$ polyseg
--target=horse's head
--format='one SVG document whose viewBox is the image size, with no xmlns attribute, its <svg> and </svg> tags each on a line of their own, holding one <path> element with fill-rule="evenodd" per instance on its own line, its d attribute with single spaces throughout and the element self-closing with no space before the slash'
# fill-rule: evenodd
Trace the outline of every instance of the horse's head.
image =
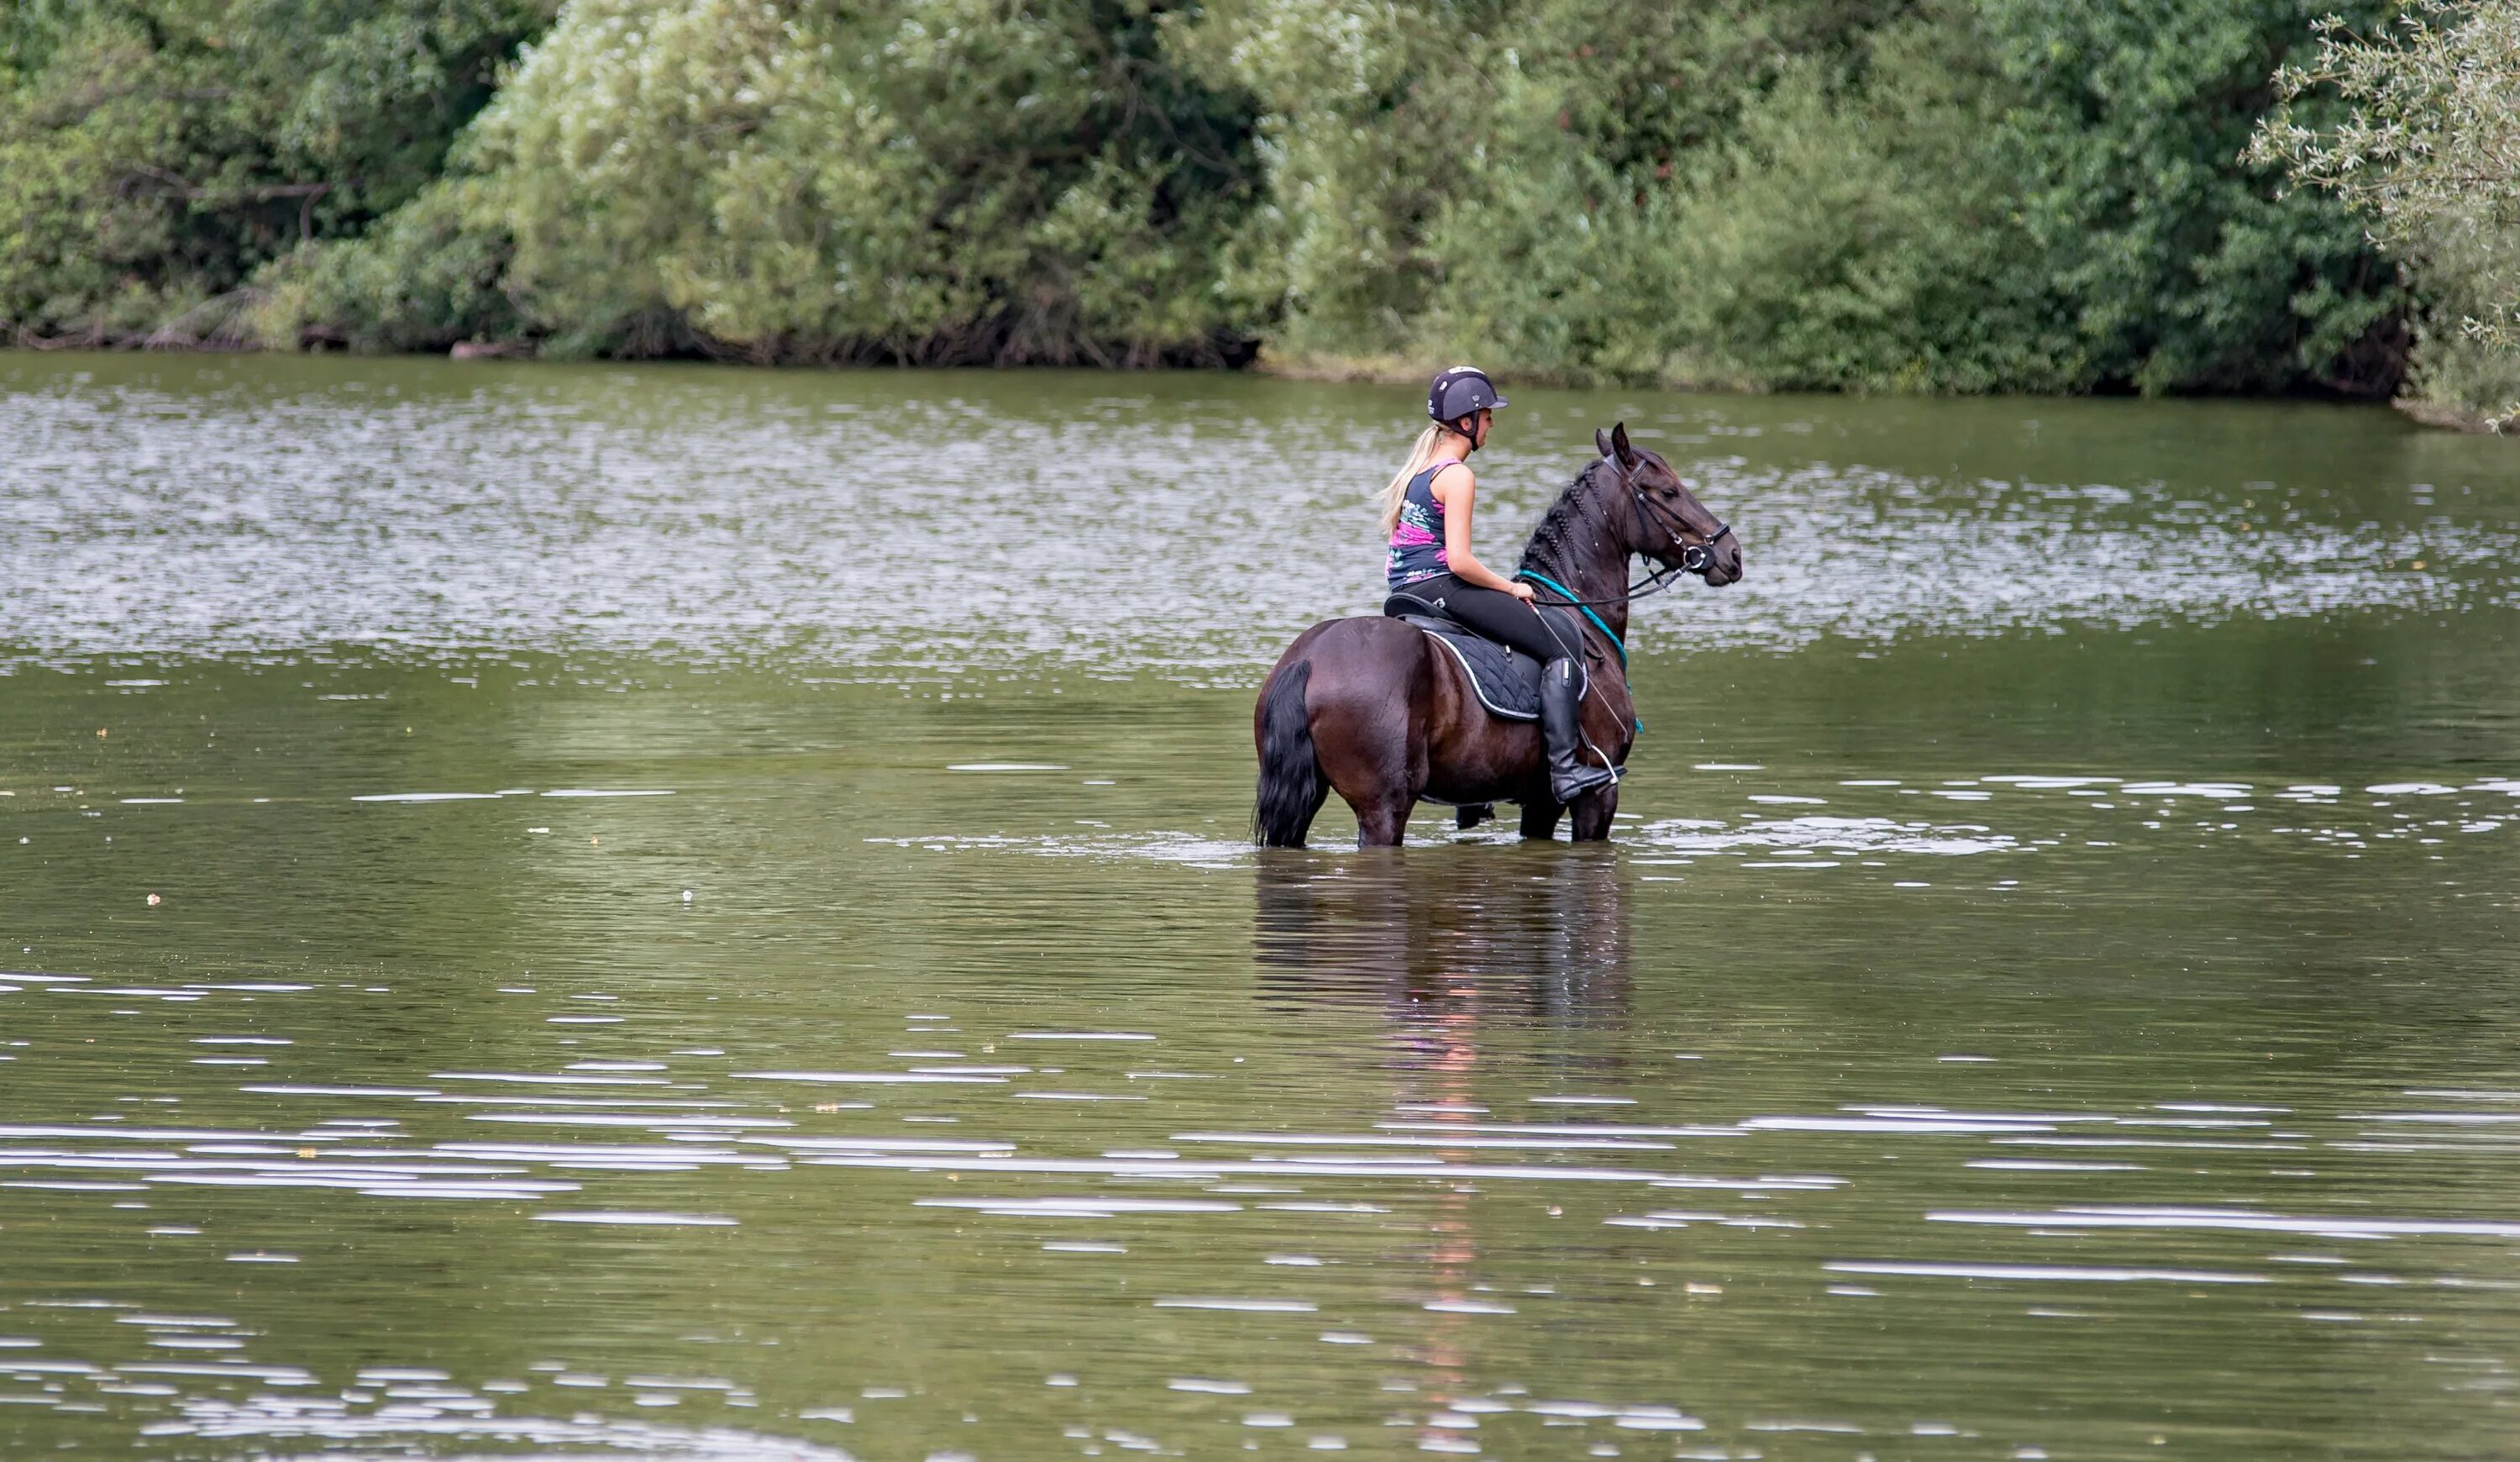
<svg viewBox="0 0 2520 1462">
<path fill-rule="evenodd" d="M 1698 572 L 1711 587 L 1736 582 L 1743 574 L 1740 546 L 1729 526 L 1716 518 L 1659 454 L 1632 446 L 1622 422 L 1606 432 L 1597 432 L 1597 442 L 1604 458 L 1612 463 L 1640 508 L 1636 529 L 1642 538 L 1635 549 L 1666 567 Z"/>
</svg>

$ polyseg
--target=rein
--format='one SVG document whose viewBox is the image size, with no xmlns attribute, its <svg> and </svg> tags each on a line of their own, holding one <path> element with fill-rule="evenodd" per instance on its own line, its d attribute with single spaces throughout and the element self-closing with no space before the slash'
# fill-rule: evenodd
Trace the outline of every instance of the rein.
<svg viewBox="0 0 2520 1462">
<path fill-rule="evenodd" d="M 1628 655 L 1621 639 L 1593 609 L 1591 605 L 1577 597 L 1562 585 L 1545 575 L 1529 571 L 1518 571 L 1516 576 L 1538 583 L 1563 597 L 1563 604 L 1554 607 L 1574 606 L 1598 629 L 1602 633 L 1618 656 L 1622 668 L 1628 665 Z"/>
</svg>

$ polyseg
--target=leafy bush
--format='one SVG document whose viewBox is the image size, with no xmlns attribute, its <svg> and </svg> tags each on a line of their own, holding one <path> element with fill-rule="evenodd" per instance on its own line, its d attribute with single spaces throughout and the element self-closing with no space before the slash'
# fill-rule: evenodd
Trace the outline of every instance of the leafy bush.
<svg viewBox="0 0 2520 1462">
<path fill-rule="evenodd" d="M 2023 0 L 25 0 L 0 17 L 0 317 L 39 335 L 238 337 L 398 350 L 480 338 L 579 356 L 702 352 L 768 361 L 1229 363 L 1264 343 L 1277 358 L 1409 367 L 1466 357 L 1522 377 L 1873 390 L 2388 391 L 2419 337 L 2429 390 L 2471 369 L 2339 199 L 2281 187 L 2280 160 L 2240 156 L 2286 58 L 2306 63 L 2318 41 L 2304 0 L 2158 0 L 2145 8 Z M 2420 263 L 2435 301 L 2492 292 L 2476 251 Z M 2300 118 L 2342 114 L 2295 92 Z"/>
<path fill-rule="evenodd" d="M 2404 297 L 2344 210 L 2321 199 L 2276 199 L 2267 171 L 2236 157 L 2265 102 L 2272 61 L 2309 38 L 2305 14 L 2288 0 L 2172 0 L 2156 12 L 2017 0 L 1875 5 L 1786 0 L 1706 7 L 1547 0 L 1442 8 L 1437 23 L 1369 0 L 1233 0 L 1208 7 L 1187 58 L 1214 85 L 1240 77 L 1259 97 L 1273 193 L 1242 287 L 1283 312 L 1278 343 L 1294 351 L 1428 358 L 1475 352 L 1509 369 L 1552 375 L 1893 389 L 2387 389 L 2396 357 L 2365 361 L 2358 346 L 2390 334 Z"/>
<path fill-rule="evenodd" d="M 1253 198 L 1249 119 L 1160 63 L 1160 17 L 1140 4 L 1072 0 L 1019 7 L 993 0 L 792 5 L 754 0 L 579 0 L 524 58 L 466 140 L 456 173 L 422 207 L 429 223 L 416 234 L 398 228 L 322 261 L 300 307 L 353 313 L 367 339 L 408 340 L 493 321 L 506 307 L 553 352 L 629 354 L 706 350 L 764 360 L 885 359 L 936 363 L 1222 361 L 1242 351 L 1248 325 L 1216 290 L 1220 249 Z M 408 273 L 447 247 L 470 247 L 452 279 L 406 289 Z M 468 263 L 496 257 L 500 305 Z"/>
<path fill-rule="evenodd" d="M 2413 0 L 2386 29 L 2357 29 L 2338 18 L 2319 22 L 2317 57 L 2281 69 L 2274 79 L 2279 106 L 2259 125 L 2251 157 L 2286 166 L 2296 180 L 2340 198 L 2369 218 L 2381 242 L 2414 265 L 2428 284 L 2416 385 L 2423 401 L 2453 416 L 2520 421 L 2520 0 Z"/>
<path fill-rule="evenodd" d="M 496 61 L 547 19 L 538 0 L 24 0 L 0 13 L 0 318 L 24 334 L 109 340 L 154 332 L 183 342 L 230 334 L 239 289 L 256 268 L 311 240 L 352 231 L 410 201 L 440 169 L 449 140 L 490 97 Z"/>
</svg>

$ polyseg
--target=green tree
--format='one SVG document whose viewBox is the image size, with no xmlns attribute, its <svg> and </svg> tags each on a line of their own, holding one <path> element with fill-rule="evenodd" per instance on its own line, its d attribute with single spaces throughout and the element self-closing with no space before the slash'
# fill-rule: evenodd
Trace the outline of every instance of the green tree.
<svg viewBox="0 0 2520 1462">
<path fill-rule="evenodd" d="M 499 261 L 497 294 L 557 352 L 647 354 L 697 348 L 765 360 L 885 359 L 936 363 L 1223 361 L 1242 354 L 1250 324 L 1217 289 L 1217 257 L 1256 192 L 1247 114 L 1186 80 L 1159 57 L 1165 11 L 1138 0 L 903 0 L 874 4 L 774 4 L 759 0 L 576 0 L 467 135 L 457 173 L 421 206 L 416 226 L 333 252 L 303 292 L 304 308 L 347 310 L 372 334 L 406 342 L 469 322 L 437 316 L 444 290 L 398 291 L 394 282 L 459 238 Z"/>
<path fill-rule="evenodd" d="M 2250 142 L 2252 160 L 2283 165 L 2297 182 L 2342 199 L 2367 218 L 2375 238 L 2416 269 L 2432 304 L 2422 324 L 2414 383 L 2421 398 L 2454 416 L 2480 417 L 2498 428 L 2520 419 L 2520 4 L 2512 0 L 2412 0 L 2389 26 L 2361 33 L 2335 16 L 2318 22 L 2317 56 L 2276 71 L 2277 104 Z"/>
<path fill-rule="evenodd" d="M 542 0 L 31 0 L 0 14 L 0 318 L 29 334 L 110 340 L 151 332 L 187 342 L 232 331 L 241 286 L 258 266 L 314 239 L 353 230 L 411 200 L 436 173 L 455 131 L 490 98 L 495 62 L 547 20 Z"/>
<path fill-rule="evenodd" d="M 2394 322 L 2406 303 L 2393 271 L 2368 248 L 2352 216 L 2326 200 L 2281 198 L 2274 173 L 2238 156 L 2271 96 L 2270 63 L 2303 47 L 2309 12 L 2301 0 L 2179 0 L 2165 7 L 2057 6 L 2042 0 L 1985 0 L 1980 13 L 2012 94 L 1998 141 L 2006 175 L 2018 185 L 2023 225 L 2074 326 L 2086 384 L 2161 390 L 2277 390 L 2305 385 L 2385 394 L 2401 368 Z"/>
<path fill-rule="evenodd" d="M 2344 210 L 2318 199 L 2277 199 L 2268 171 L 2235 156 L 2268 97 L 2267 67 L 2302 36 L 2295 0 L 2168 0 L 2157 8 L 2059 7 L 2037 0 L 1744 0 L 1680 8 L 1630 0 L 1472 0 L 1408 9 L 1372 0 L 1214 0 L 1180 37 L 1179 55 L 1211 85 L 1248 87 L 1257 107 L 1271 192 L 1240 251 L 1233 283 L 1281 320 L 1271 342 L 1289 352 L 1425 360 L 1473 353 L 1506 369 L 1547 375 L 1871 389 L 2386 390 L 2395 380 L 2401 290 Z"/>
<path fill-rule="evenodd" d="M 2349 114 L 2326 74 L 2283 88 L 2320 65 L 2304 0 L 2173 0 L 2073 8 L 2045 0 L 24 0 L 0 15 L 0 318 L 38 335 L 433 348 L 480 338 L 568 354 L 717 353 L 767 361 L 1224 363 L 1250 353 L 1401 370 L 1468 357 L 1524 377 L 1875 390 L 2387 391 L 2403 366 L 2409 295 L 2344 197 L 2282 186 L 2281 156 L 2241 146 L 2280 91 L 2300 137 Z M 2422 319 L 2425 389 L 2441 392 L 2504 323 L 2499 215 L 2434 212 L 2419 264 L 2437 301 L 2471 299 L 2472 337 Z"/>
</svg>

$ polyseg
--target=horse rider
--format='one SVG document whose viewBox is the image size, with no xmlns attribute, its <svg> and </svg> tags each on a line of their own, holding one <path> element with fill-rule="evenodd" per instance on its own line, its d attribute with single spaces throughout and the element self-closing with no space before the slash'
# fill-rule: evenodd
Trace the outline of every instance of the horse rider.
<svg viewBox="0 0 2520 1462">
<path fill-rule="evenodd" d="M 1576 660 L 1582 649 L 1580 630 L 1561 631 L 1539 613 L 1531 585 L 1499 574 L 1480 562 L 1470 546 L 1476 480 L 1465 460 L 1488 440 L 1495 409 L 1508 405 L 1484 372 L 1460 365 L 1435 376 L 1428 392 L 1429 424 L 1382 493 L 1381 522 L 1388 540 L 1387 578 L 1391 592 L 1417 600 L 1477 633 L 1531 656 L 1544 666 L 1539 696 L 1551 794 L 1560 805 L 1616 779 L 1610 768 L 1582 762 L 1579 715 L 1586 674 Z"/>
</svg>

